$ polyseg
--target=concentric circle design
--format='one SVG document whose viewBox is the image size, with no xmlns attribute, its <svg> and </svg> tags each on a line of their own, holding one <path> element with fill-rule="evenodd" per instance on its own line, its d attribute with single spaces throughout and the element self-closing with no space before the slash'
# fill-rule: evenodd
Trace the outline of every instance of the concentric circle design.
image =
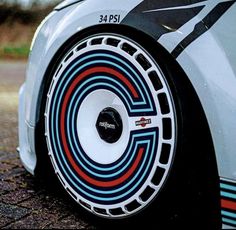
<svg viewBox="0 0 236 230">
<path fill-rule="evenodd" d="M 152 201 L 161 189 L 169 172 L 175 149 L 176 133 L 175 111 L 170 91 L 164 77 L 157 64 L 143 48 L 128 38 L 113 34 L 98 34 L 90 37 L 77 44 L 70 50 L 61 63 L 53 79 L 49 90 L 45 116 L 47 142 L 50 156 L 56 172 L 61 182 L 70 195 L 85 208 L 98 215 L 109 218 L 117 218 L 133 215 Z M 101 112 L 108 108 L 116 113 L 122 123 L 122 129 L 115 141 L 106 141 L 99 135 L 97 122 Z M 101 125 L 111 128 L 115 127 L 108 118 L 104 118 Z M 109 133 L 105 138 L 109 140 Z"/>
</svg>

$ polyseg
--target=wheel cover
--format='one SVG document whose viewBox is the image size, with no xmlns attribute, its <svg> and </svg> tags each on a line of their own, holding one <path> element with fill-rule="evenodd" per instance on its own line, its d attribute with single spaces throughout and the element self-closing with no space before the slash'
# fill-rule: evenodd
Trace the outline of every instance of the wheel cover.
<svg viewBox="0 0 236 230">
<path fill-rule="evenodd" d="M 45 116 L 46 137 L 50 157 L 57 175 L 67 192 L 83 207 L 97 215 L 108 218 L 118 218 L 133 215 L 152 202 L 162 188 L 170 170 L 174 155 L 176 142 L 176 124 L 173 100 L 164 75 L 157 64 L 144 48 L 127 38 L 114 34 L 99 34 L 90 37 L 80 42 L 70 50 L 61 63 L 53 78 L 48 94 Z M 106 120 L 102 112 L 107 108 L 113 109 L 122 128 L 113 141 L 107 141 L 108 135 L 104 133 L 105 138 L 101 138 L 102 129 L 116 129 L 115 120 Z"/>
</svg>

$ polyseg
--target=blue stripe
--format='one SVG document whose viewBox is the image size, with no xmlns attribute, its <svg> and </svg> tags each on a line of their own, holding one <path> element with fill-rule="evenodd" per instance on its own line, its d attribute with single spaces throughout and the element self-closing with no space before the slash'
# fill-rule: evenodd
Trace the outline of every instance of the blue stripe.
<svg viewBox="0 0 236 230">
<path fill-rule="evenodd" d="M 106 77 L 101 77 L 97 76 L 97 77 L 92 78 L 88 80 L 78 87 L 78 88 L 75 93 L 70 102 L 68 113 L 69 114 L 71 113 L 72 105 L 74 100 L 76 100 L 77 101 L 75 106 L 73 106 L 73 108 L 77 108 L 79 101 L 80 103 L 81 98 L 86 92 L 87 91 L 83 91 L 82 95 L 79 91 L 85 84 L 90 84 L 88 83 L 94 80 L 100 79 L 102 78 L 111 80 L 115 82 L 116 81 Z M 99 84 L 94 84 L 89 86 L 86 90 L 90 90 L 91 88 L 99 85 L 103 86 L 105 85 L 110 86 L 104 83 L 97 83 Z M 67 120 L 67 130 L 68 134 L 70 130 L 69 121 L 70 120 Z M 113 168 L 111 168 L 105 169 L 106 172 L 108 170 L 112 170 L 120 166 L 121 165 L 118 165 Z M 75 118 L 75 112 L 74 110 L 72 117 L 71 122 L 73 122 Z M 72 147 L 72 142 L 70 136 L 69 137 L 69 142 Z M 76 146 L 77 147 L 77 151 L 79 151 L 79 148 L 77 142 L 75 141 Z M 96 169 L 100 170 L 104 170 L 103 168 L 94 167 Z M 85 158 L 81 155 L 85 161 L 89 164 L 90 164 Z M 73 139 L 75 140 L 75 135 L 74 133 L 76 132 L 73 132 Z M 57 107 L 57 109 L 56 113 L 58 114 L 59 107 Z M 56 122 L 58 125 L 58 117 L 57 115 Z M 62 97 L 63 92 L 60 97 L 60 100 Z M 61 101 L 59 101 L 58 104 L 61 104 Z M 79 161 L 76 155 L 75 153 L 75 156 L 77 159 Z M 52 110 L 52 114 L 54 111 L 55 110 Z M 112 88 L 117 89 L 112 86 Z M 78 99 L 77 96 L 77 95 L 79 95 Z M 55 105 L 55 102 L 54 103 Z M 92 165 L 91 166 L 93 167 Z"/>
<path fill-rule="evenodd" d="M 77 151 L 73 148 L 73 151 L 74 153 L 79 152 L 82 157 L 86 162 L 87 163 L 94 168 L 99 169 L 98 167 L 94 166 L 83 157 L 83 154 L 81 154 L 81 151 L 77 143 L 76 138 L 75 136 L 77 132 L 74 130 L 74 126 L 73 124 L 75 120 L 76 111 L 74 108 L 77 108 L 78 106 L 78 102 L 79 104 L 82 96 L 83 98 L 84 92 L 81 94 L 80 94 L 79 89 L 78 89 L 70 102 L 68 113 L 68 117 L 70 117 L 71 111 L 72 108 L 74 110 L 72 115 L 72 119 L 67 119 L 67 133 L 70 133 L 72 126 L 72 134 L 76 148 Z M 95 174 L 96 176 L 100 176 L 104 178 L 107 178 L 118 175 L 119 174 L 125 169 L 123 167 L 122 169 L 115 173 L 109 176 L 104 175 L 100 174 Z M 119 164 L 118 164 L 114 167 L 110 168 L 102 169 L 102 171 L 108 171 L 111 169 L 113 170 L 119 167 L 124 161 L 124 160 Z M 73 147 L 71 138 L 69 134 L 68 137 L 68 138 L 70 145 L 71 146 Z M 76 154 L 74 154 L 74 155 L 79 162 L 81 163 Z M 72 107 L 74 100 L 76 100 L 77 101 L 75 105 Z M 88 89 L 88 90 L 94 86 L 92 85 L 86 89 Z M 82 164 L 88 171 L 87 167 Z M 80 95 L 78 98 L 77 99 L 77 95 Z M 128 164 L 124 167 L 127 168 Z M 132 159 L 130 159 L 129 163 L 130 163 Z M 104 85 L 102 82 L 101 85 Z M 71 121 L 71 125 L 70 127 L 70 123 Z M 98 85 L 100 84 L 95 84 Z"/>
<path fill-rule="evenodd" d="M 128 106 L 130 111 L 133 112 L 151 112 L 153 111 L 153 107 L 151 106 L 148 110 L 147 108 L 143 109 L 132 109 L 127 99 L 127 96 L 131 102 L 132 100 L 132 98 L 131 98 L 129 93 L 122 84 L 121 84 L 117 81 L 109 77 L 103 76 L 97 76 L 87 80 L 77 88 L 77 89 L 74 96 L 73 96 L 72 100 L 74 100 L 77 94 L 78 94 L 82 87 L 83 87 L 90 82 L 97 80 L 107 80 L 113 82 L 123 89 L 123 90 L 127 92 L 127 95 L 123 95 L 116 87 L 110 84 L 101 82 L 99 83 L 93 84 L 86 88 L 86 90 L 82 92 L 84 93 L 78 98 L 80 99 L 82 95 L 84 95 L 87 91 L 96 86 L 106 86 L 111 88 L 115 91 L 119 92 L 119 94 L 123 96 L 123 100 L 125 101 Z M 139 105 L 145 105 L 145 103 L 141 102 L 135 102 L 132 104 L 136 106 Z M 61 92 L 61 98 L 63 94 L 65 90 L 65 89 Z"/>
<path fill-rule="evenodd" d="M 148 166 L 147 166 L 145 171 L 142 176 L 139 180 L 137 184 L 129 191 L 117 197 L 109 198 L 103 198 L 96 196 L 94 196 L 82 190 L 78 185 L 78 184 L 73 181 L 68 175 L 65 168 L 63 166 L 61 162 L 57 152 L 56 151 L 57 158 L 63 170 L 67 177 L 70 181 L 76 188 L 87 196 L 92 198 L 96 200 L 105 201 L 112 201 L 123 198 L 125 196 L 132 192 L 139 184 L 141 182 L 145 175 L 146 174 L 151 162 L 151 157 L 149 160 Z M 63 161 L 67 167 L 67 168 L 73 176 L 76 181 L 80 184 L 87 188 L 87 189 L 96 193 L 105 194 L 112 194 L 120 191 L 126 188 L 137 178 L 138 174 L 140 174 L 141 171 L 144 166 L 145 162 L 147 159 L 147 154 L 145 154 L 145 158 L 142 164 L 134 178 L 127 184 L 124 186 L 118 189 L 109 191 L 103 191 L 91 188 L 85 184 L 78 178 L 76 176 L 72 171 L 68 165 L 66 161 L 64 156 L 61 151 L 62 151 L 60 146 L 59 145 L 61 155 L 63 159 Z M 147 142 L 143 141 L 142 142 L 138 142 L 136 143 L 135 152 L 137 151 L 137 145 L 140 144 L 144 144 Z M 148 143 L 148 145 L 147 152 L 150 147 L 150 143 Z M 154 147 L 152 150 L 152 154 L 153 156 Z"/>
<path fill-rule="evenodd" d="M 71 101 L 74 101 L 76 97 L 75 97 L 78 92 L 82 86 L 83 87 L 86 84 L 92 81 L 92 79 L 89 79 L 78 88 L 75 95 L 73 97 Z M 56 98 L 53 103 L 52 113 L 53 111 L 54 113 L 55 107 Z M 74 106 L 75 109 L 77 105 L 79 102 L 79 101 L 83 95 L 83 94 L 79 96 L 79 100 L 78 98 L 77 101 L 75 108 Z M 61 101 L 63 93 L 61 93 L 60 98 L 58 104 L 61 104 Z M 56 113 L 57 114 L 59 114 L 59 106 L 57 106 Z M 58 124 L 58 118 L 60 117 L 56 116 L 56 124 Z M 94 86 L 92 84 L 91 86 L 86 89 L 88 90 Z M 71 139 L 69 135 L 69 142 L 72 147 L 71 143 Z M 71 107 L 71 103 L 69 109 L 69 115 L 70 113 Z M 73 113 L 73 117 L 71 121 L 73 122 L 74 120 L 74 115 Z M 67 121 L 67 130 L 69 126 L 68 122 L 70 121 Z M 75 141 L 77 149 L 79 149 L 77 144 Z M 75 140 L 74 131 L 73 133 L 73 137 Z M 118 164 L 114 169 L 120 166 Z M 95 77 L 95 79 L 99 79 L 99 77 Z M 81 155 L 85 161 L 87 160 Z M 97 169 L 101 169 L 102 168 L 98 168 L 94 167 Z M 104 83 L 101 83 L 101 85 L 104 85 Z M 54 118 L 53 116 L 53 121 L 51 122 L 54 122 Z M 115 90 L 117 88 L 115 88 L 112 86 Z M 105 78 L 107 78 L 106 76 Z M 87 163 L 89 163 L 88 161 Z M 111 169 L 113 169 L 112 167 Z"/>
<path fill-rule="evenodd" d="M 58 118 L 59 110 L 59 105 L 56 110 L 56 124 L 58 124 L 58 122 L 59 116 Z M 55 104 L 56 102 L 56 98 L 53 102 L 52 114 L 53 113 L 54 113 Z M 60 95 L 60 99 L 58 103 L 57 102 L 57 106 L 59 104 L 61 104 L 62 94 Z M 108 168 L 108 170 L 112 170 L 118 168 L 116 167 L 120 167 L 118 166 L 120 165 L 116 166 L 113 168 Z M 104 170 L 104 169 L 93 166 L 96 169 L 100 170 Z M 77 149 L 78 151 L 79 149 L 79 148 L 76 142 L 75 142 Z M 67 130 L 69 126 L 68 121 L 67 120 Z M 54 118 L 53 116 L 52 123 L 54 123 Z M 70 145 L 71 144 L 71 140 L 69 136 Z M 86 162 L 87 160 L 81 155 Z M 88 82 L 90 82 L 90 80 L 85 81 Z M 74 118 L 74 116 L 72 119 L 73 122 Z M 75 136 L 72 137 L 75 139 Z M 78 100 L 77 105 L 79 101 L 80 100 Z M 103 83 L 100 84 L 104 85 Z M 91 85 L 89 88 L 92 87 Z M 81 88 L 83 86 L 82 84 Z M 71 99 L 74 100 L 74 99 L 75 98 Z M 88 162 L 87 162 L 88 164 L 90 163 Z"/>
<path fill-rule="evenodd" d="M 103 64 L 108 64 L 116 67 L 120 69 L 124 72 L 131 78 L 133 77 L 126 71 L 126 70 L 121 67 L 120 67 L 116 64 L 109 61 L 101 60 L 97 61 L 94 61 L 90 62 L 87 64 L 85 64 L 85 67 L 90 65 L 93 64 L 100 64 L 101 66 L 101 62 Z M 138 102 L 134 102 L 130 96 L 130 101 L 132 101 L 133 105 L 146 105 L 147 103 L 144 96 L 142 91 L 139 86 L 138 84 L 138 87 L 136 81 L 135 84 L 139 91 L 139 95 L 140 94 L 143 101 Z M 150 106 L 152 106 L 151 102 L 149 101 Z M 78 69 L 75 73 L 76 73 L 80 70 Z M 74 73 L 73 77 L 75 75 Z M 110 77 L 109 80 L 111 79 Z M 148 98 L 148 95 L 147 96 Z"/>
<path fill-rule="evenodd" d="M 126 154 L 126 157 L 118 164 L 112 167 L 103 168 L 101 167 L 96 166 L 90 163 L 84 156 L 81 152 L 81 151 L 77 143 L 78 142 L 75 142 L 76 148 L 76 149 L 85 162 L 93 168 L 99 171 L 104 171 L 104 172 L 108 171 L 112 171 L 116 169 L 122 165 L 127 159 L 130 155 L 128 154 Z M 132 144 L 134 140 L 137 136 L 135 135 L 136 136 L 132 136 L 132 138 L 131 142 L 128 143 L 130 143 L 129 148 L 127 152 L 130 152 L 131 147 L 132 149 Z M 134 152 L 130 158 L 130 162 L 133 158 L 134 156 Z M 77 158 L 79 157 L 75 155 L 77 154 L 74 155 L 76 159 L 77 160 L 81 163 L 79 159 Z M 72 130 L 73 132 L 73 138 L 75 138 L 74 129 Z M 145 136 L 147 135 L 143 135 L 143 137 Z M 128 165 L 130 163 L 129 161 Z M 86 167 L 85 167 L 86 169 L 88 168 Z M 73 149 L 73 146 L 72 147 Z"/>
<path fill-rule="evenodd" d="M 60 104 L 62 100 L 63 92 L 65 91 L 66 87 L 68 84 L 71 78 L 72 77 L 70 77 L 65 84 L 62 90 L 62 92 L 60 92 L 60 88 L 63 81 L 60 82 L 59 86 L 56 91 L 55 99 L 52 107 L 52 113 L 54 112 L 55 108 L 55 102 L 57 98 L 59 93 L 60 93 L 60 95 L 59 99 L 58 104 Z M 153 111 L 153 107 L 151 106 L 152 107 L 148 110 L 149 109 L 145 109 L 145 112 L 149 111 Z M 137 112 L 143 112 L 144 110 L 142 109 L 140 110 L 134 110 Z M 108 86 L 114 89 L 114 90 L 118 90 L 113 86 Z M 127 100 L 125 96 L 124 99 L 126 102 L 129 107 L 129 103 L 127 103 Z M 59 107 L 58 105 L 56 113 L 58 114 Z M 84 68 L 84 66 L 82 66 L 78 69 Z M 58 124 L 58 117 L 57 115 L 57 121 L 56 121 Z M 89 80 L 85 81 L 87 82 L 91 81 Z M 68 74 L 64 75 L 67 76 L 67 75 Z M 109 80 L 111 80 L 110 77 Z M 89 65 L 88 63 L 87 65 Z"/>
<path fill-rule="evenodd" d="M 234 199 L 236 199 L 236 194 L 234 194 L 227 192 L 222 191 L 220 192 L 221 196 L 222 196 Z"/>
<path fill-rule="evenodd" d="M 101 54 L 97 55 L 90 55 L 86 57 L 81 59 L 74 64 L 69 69 L 64 76 L 64 79 L 68 79 L 67 80 L 64 84 L 62 80 L 59 84 L 58 89 L 61 88 L 62 84 L 64 85 L 62 91 L 65 91 L 65 89 L 68 85 L 70 81 L 79 71 L 88 66 L 94 64 L 101 64 L 106 63 L 104 64 L 109 64 L 116 67 L 126 73 L 135 83 L 135 84 L 138 89 L 140 94 L 141 94 L 143 101 L 144 104 L 147 104 L 146 100 L 145 102 L 145 98 L 143 95 L 142 91 L 137 83 L 135 82 L 133 78 L 126 70 L 119 66 L 114 63 L 107 61 L 101 60 L 97 61 L 93 61 L 85 64 L 81 66 L 75 71 L 73 75 L 70 75 L 68 78 L 69 73 L 75 66 L 89 58 L 94 57 L 98 57 L 100 56 L 105 57 L 109 57 L 119 61 L 125 65 L 134 73 L 138 80 L 139 78 L 139 77 L 136 72 L 134 72 L 132 68 L 120 59 L 112 56 L 110 55 Z M 148 95 L 147 94 L 147 98 L 149 98 L 149 103 L 152 108 L 153 109 L 151 101 Z M 143 81 L 139 81 L 144 89 L 146 89 L 146 88 L 142 82 Z M 57 98 L 58 94 L 58 92 L 57 90 L 55 97 Z"/>
<path fill-rule="evenodd" d="M 84 90 L 82 94 L 79 93 L 80 87 L 79 87 L 75 94 L 70 102 L 70 104 L 68 112 L 69 115 L 68 116 L 71 114 L 72 105 L 74 100 L 76 100 L 77 101 L 75 106 L 72 107 L 74 108 L 72 109 L 77 108 L 79 102 L 80 104 L 81 97 L 85 94 Z M 75 110 L 74 110 L 72 115 L 72 119 L 67 119 L 67 133 L 70 133 L 70 122 L 72 123 L 72 127 L 73 127 L 73 123 L 75 120 Z M 73 150 L 75 151 L 73 152 L 79 152 L 81 156 L 85 159 L 82 155 L 78 146 L 77 142 L 75 141 L 74 142 L 76 146 L 77 150 L 77 151 Z M 72 141 L 70 135 L 68 135 L 68 138 L 70 146 L 74 146 L 72 144 Z M 100 85 L 103 86 L 108 84 L 100 83 L 98 84 L 96 84 L 96 86 Z M 75 131 L 72 132 L 73 137 L 74 141 L 76 138 L 75 137 Z M 88 90 L 93 87 L 95 86 L 93 84 L 86 89 Z M 56 124 L 58 124 L 58 115 L 56 118 Z M 77 99 L 76 97 L 78 93 L 80 95 Z M 120 171 L 116 173 L 114 174 L 116 175 L 120 173 Z M 76 157 L 77 161 L 78 159 L 75 153 L 74 156 Z M 117 165 L 115 168 L 119 167 L 121 165 Z M 59 107 L 57 108 L 57 112 L 58 114 Z M 88 80 L 89 83 L 92 80 Z M 105 177 L 107 176 L 102 175 Z M 87 83 L 86 81 L 85 85 Z M 83 85 L 80 86 L 83 87 Z M 95 168 L 99 169 L 96 167 L 95 167 Z M 107 171 L 107 170 L 108 169 L 104 170 Z M 90 165 L 92 166 L 91 163 Z M 60 102 L 59 103 L 60 105 Z M 89 162 L 88 163 L 89 165 Z"/>
<path fill-rule="evenodd" d="M 63 161 L 67 167 L 67 168 L 76 180 L 85 187 L 90 190 L 94 192 L 105 194 L 110 194 L 121 191 L 123 189 L 124 189 L 130 185 L 136 178 L 138 174 L 138 172 L 136 175 L 134 179 L 130 181 L 130 183 L 124 186 L 119 189 L 107 192 L 99 190 L 96 190 L 88 186 L 78 179 L 74 173 L 71 170 L 67 163 L 61 147 L 60 144 L 61 143 L 58 143 L 60 155 L 62 156 L 63 160 Z M 67 177 L 78 190 L 84 192 L 84 194 L 88 195 L 85 191 L 81 190 L 81 189 L 76 182 L 75 184 L 68 175 L 62 164 L 59 157 L 58 156 L 58 152 L 56 151 L 57 158 L 63 170 Z M 137 145 L 139 144 L 143 144 L 148 143 L 149 145 L 149 142 L 145 141 L 137 141 L 136 143 L 134 152 L 138 151 L 137 150 Z M 56 142 L 54 136 L 54 132 L 52 129 L 52 138 L 54 145 L 55 146 L 56 146 L 55 144 Z M 150 137 L 152 135 L 154 136 L 153 139 L 156 140 L 156 136 L 155 132 L 149 133 Z M 56 135 L 58 141 L 59 139 L 59 135 L 57 130 Z M 154 147 L 153 145 L 152 154 L 150 155 L 153 155 Z M 148 132 L 147 134 L 146 132 L 144 136 L 148 136 Z M 147 155 L 148 154 L 146 154 L 144 162 L 145 162 Z M 141 133 L 140 135 L 136 135 L 138 136 L 142 136 Z M 130 191 L 134 190 L 135 187 Z M 149 160 L 149 164 L 150 166 L 150 162 Z M 140 168 L 139 172 L 141 170 Z M 144 176 L 143 174 L 143 176 L 142 179 Z M 139 182 L 140 184 L 140 179 Z M 95 197 L 90 197 L 93 198 Z M 148 149 L 147 150 L 148 152 Z M 147 168 L 148 170 L 148 167 Z"/>
<path fill-rule="evenodd" d="M 222 220 L 224 223 L 236 225 L 236 221 L 226 218 L 222 218 Z"/>
<path fill-rule="evenodd" d="M 150 140 L 142 141 L 137 141 L 135 144 L 135 153 L 139 144 L 147 144 L 147 151 L 151 151 L 151 158 L 147 159 L 148 154 L 145 154 L 144 160 L 141 166 L 136 174 L 129 183 L 118 189 L 109 191 L 103 191 L 94 189 L 89 186 L 85 184 L 78 178 L 76 176 L 70 168 L 67 163 L 60 144 L 59 139 L 58 127 L 57 127 L 56 136 L 53 129 L 51 127 L 52 135 L 51 135 L 55 150 L 55 156 L 58 160 L 61 166 L 62 170 L 68 179 L 79 191 L 83 193 L 87 196 L 92 198 L 96 200 L 105 201 L 112 201 L 123 198 L 125 196 L 126 196 L 137 188 L 150 168 L 151 163 L 155 156 L 154 150 L 156 145 L 152 145 L 152 148 L 150 148 Z M 111 65 L 115 66 L 119 69 L 124 71 L 132 80 L 134 80 L 132 76 L 124 69 L 117 65 L 113 63 L 104 61 L 97 61 L 91 62 L 79 67 L 75 73 L 67 78 L 70 70 L 83 61 L 91 57 L 109 57 L 119 61 L 129 68 L 135 75 L 139 82 L 139 76 L 127 64 L 120 59 L 109 55 L 102 54 L 98 55 L 91 55 L 77 61 L 67 72 L 64 78 L 68 81 L 60 81 L 57 90 L 54 89 L 56 92 L 55 98 L 58 98 L 59 90 L 62 86 L 64 86 L 62 90 L 65 91 L 65 89 L 68 85 L 70 81 L 75 75 L 79 71 L 87 66 L 91 64 L 102 63 L 108 63 Z M 96 196 L 91 195 L 79 187 L 80 184 L 92 192 L 103 194 L 112 194 L 120 191 L 126 188 L 132 184 L 137 178 L 141 172 L 144 168 L 146 166 L 144 173 L 142 175 L 138 182 L 133 186 L 131 190 L 119 196 L 114 197 L 110 198 L 103 198 Z M 55 105 L 56 99 L 54 99 L 51 112 L 55 112 Z M 56 126 L 58 123 L 58 116 L 59 112 L 58 106 L 56 110 L 56 115 L 57 121 Z M 145 102 L 143 94 L 136 82 L 135 83 L 141 94 Z M 153 135 L 152 136 L 156 141 L 156 132 L 152 133 L 148 133 Z M 51 122 L 53 128 L 54 126 L 54 117 L 53 115 Z M 65 164 L 65 169 L 59 156 L 60 153 L 62 159 Z M 72 176 L 71 178 L 67 173 L 66 169 L 68 169 Z M 142 82 L 140 82 L 144 89 L 146 88 Z M 59 98 L 59 102 L 61 101 L 62 93 Z M 148 136 L 148 134 L 143 135 L 141 133 L 140 136 Z M 78 182 L 77 184 L 73 179 L 73 177 Z M 147 94 L 147 98 L 150 99 Z M 57 141 L 58 145 L 59 149 L 57 147 Z M 151 107 L 153 105 L 150 103 Z M 147 167 L 146 162 L 148 162 Z"/>
<path fill-rule="evenodd" d="M 59 104 L 61 103 L 63 93 L 60 94 L 58 105 Z M 66 87 L 68 83 L 71 78 L 71 77 L 66 81 L 68 82 L 64 85 L 63 90 L 64 91 L 65 91 L 65 87 Z M 55 99 L 53 104 L 52 113 L 54 113 L 55 107 L 55 101 L 57 100 Z M 87 80 L 86 83 L 82 84 L 78 90 L 77 91 L 88 82 L 92 81 L 91 80 Z M 90 65 L 89 64 L 85 64 L 87 65 L 81 66 L 78 70 L 78 71 L 86 66 Z M 56 92 L 56 97 L 55 95 L 56 99 L 58 96 L 59 90 L 59 87 Z M 56 119 L 57 125 L 58 123 L 58 117 L 57 115 Z M 59 107 L 57 107 L 57 109 L 56 113 L 58 114 Z M 137 112 L 143 112 L 143 110 L 137 110 Z M 129 105 L 129 104 L 124 96 L 124 100 L 125 99 L 127 104 Z M 67 76 L 69 72 L 69 70 L 68 70 L 65 76 Z M 112 87 L 115 91 L 117 89 L 112 86 Z M 82 62 L 84 60 L 82 59 L 78 62 Z M 153 111 L 152 107 L 149 111 Z M 60 82 L 60 87 L 62 83 L 63 82 Z M 109 78 L 109 80 L 113 80 L 111 79 Z M 147 109 L 144 111 L 148 111 Z M 73 99 L 71 100 L 74 100 L 74 96 Z M 112 63 L 111 63 L 109 64 L 114 64 Z M 95 78 L 98 79 L 98 78 L 99 77 Z M 115 82 L 114 79 L 113 81 Z M 71 139 L 70 142 L 71 144 Z M 118 65 L 117 67 L 119 67 Z M 71 68 L 73 68 L 72 66 Z M 89 88 L 91 88 L 90 86 Z"/>
<path fill-rule="evenodd" d="M 226 184 L 222 183 L 220 183 L 220 188 L 229 190 L 234 191 L 236 192 L 236 186 Z"/>
<path fill-rule="evenodd" d="M 80 98 L 84 95 L 82 94 L 78 94 L 80 95 L 78 99 L 77 100 L 76 105 L 72 108 L 74 109 L 71 120 L 67 119 L 67 133 L 70 133 L 71 130 L 76 149 L 74 149 L 74 147 L 72 143 L 71 137 L 69 134 L 68 137 L 69 143 L 72 149 L 73 153 L 73 155 L 82 167 L 90 173 L 96 176 L 103 178 L 108 178 L 113 177 L 119 174 L 127 168 L 132 161 L 135 155 L 135 152 L 132 153 L 132 156 L 130 156 L 130 150 L 132 146 L 133 140 L 134 142 L 134 138 L 133 136 L 131 142 L 129 142 L 129 149 L 127 152 L 128 154 L 126 154 L 125 158 L 118 164 L 112 167 L 102 168 L 94 165 L 85 158 L 76 140 L 76 130 L 74 129 L 75 115 L 75 109 L 73 108 L 77 108 Z M 109 175 L 99 174 L 93 172 L 89 169 L 83 164 L 75 153 L 79 153 L 79 154 L 85 162 L 93 168 L 99 171 L 104 171 L 104 172 L 113 170 L 120 167 L 126 160 L 129 156 L 130 158 L 126 165 L 118 171 L 115 173 Z M 75 100 L 77 92 L 76 93 L 70 103 L 69 109 L 68 112 L 68 117 L 70 117 L 73 101 Z"/>
<path fill-rule="evenodd" d="M 236 218 L 236 214 L 231 212 L 225 211 L 222 210 L 221 213 L 222 215 L 227 216 L 232 218 Z"/>
<path fill-rule="evenodd" d="M 138 80 L 140 79 L 140 77 L 128 64 L 121 59 L 111 55 L 107 54 L 99 53 L 101 54 L 94 54 L 87 56 L 83 58 L 78 61 L 68 70 L 66 75 L 78 64 L 86 60 L 87 59 L 97 57 L 105 57 L 113 59 L 120 62 L 124 65 L 131 71 L 142 86 L 144 89 L 146 88 L 142 81 Z M 130 77 L 135 84 L 136 87 L 138 88 L 139 92 L 142 96 L 143 101 L 145 101 L 145 97 L 143 95 L 142 91 L 136 81 L 133 77 L 133 76 L 128 73 L 125 69 L 118 65 L 109 61 L 101 60 L 101 59 L 97 61 L 88 62 L 94 64 L 99 64 L 103 63 L 112 65 L 121 70 L 128 76 Z M 75 73 L 75 74 L 79 72 L 81 69 L 79 68 Z M 87 66 L 91 64 L 85 64 L 83 68 Z M 151 105 L 151 103 L 149 100 L 149 104 Z"/>
</svg>

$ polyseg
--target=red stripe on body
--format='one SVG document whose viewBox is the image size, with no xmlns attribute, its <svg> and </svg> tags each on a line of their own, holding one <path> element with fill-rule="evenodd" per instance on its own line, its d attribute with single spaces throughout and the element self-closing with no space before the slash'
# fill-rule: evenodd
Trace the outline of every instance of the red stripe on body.
<svg viewBox="0 0 236 230">
<path fill-rule="evenodd" d="M 223 199 L 221 199 L 221 207 L 224 208 L 234 210 L 236 211 L 236 202 Z"/>
</svg>

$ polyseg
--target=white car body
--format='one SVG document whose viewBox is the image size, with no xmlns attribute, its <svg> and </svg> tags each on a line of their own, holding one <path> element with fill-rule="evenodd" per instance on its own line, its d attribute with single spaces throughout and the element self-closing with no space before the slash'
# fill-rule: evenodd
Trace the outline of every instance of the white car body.
<svg viewBox="0 0 236 230">
<path fill-rule="evenodd" d="M 204 8 L 176 30 L 173 28 L 167 28 L 169 33 L 164 33 L 156 37 L 157 42 L 163 46 L 176 60 L 185 72 L 192 84 L 199 98 L 207 118 L 214 145 L 219 175 L 221 179 L 222 197 L 230 198 L 232 205 L 236 206 L 236 198 L 234 194 L 236 190 L 236 111 L 236 23 L 236 0 L 209 0 L 207 1 L 192 1 L 192 3 L 162 8 L 144 10 L 142 14 L 151 14 L 155 12 L 159 12 L 164 13 L 171 10 L 188 9 L 202 7 Z M 28 171 L 33 174 L 37 163 L 37 157 L 35 153 L 35 128 L 39 119 L 39 115 L 38 104 L 41 99 L 41 89 L 43 80 L 49 64 L 49 60 L 53 58 L 57 51 L 66 41 L 79 32 L 89 27 L 103 23 L 113 24 L 128 24 L 131 26 L 136 27 L 128 17 L 131 11 L 135 9 L 138 5 L 146 1 L 138 0 L 127 1 L 125 0 L 99 0 L 69 1 L 64 2 L 53 11 L 42 23 L 38 29 L 33 41 L 31 54 L 30 54 L 25 83 L 20 90 L 19 119 L 20 153 L 21 160 Z M 223 7 L 221 16 L 216 18 L 214 23 L 204 27 L 205 30 L 195 34 L 194 33 L 198 25 L 202 23 L 221 3 Z M 232 213 L 222 210 L 223 218 L 223 223 L 236 226 L 236 209 L 232 208 Z M 103 21 L 100 15 L 107 15 L 109 19 Z M 114 18 L 116 14 L 120 18 Z M 227 193 L 224 189 L 228 189 Z"/>
</svg>

